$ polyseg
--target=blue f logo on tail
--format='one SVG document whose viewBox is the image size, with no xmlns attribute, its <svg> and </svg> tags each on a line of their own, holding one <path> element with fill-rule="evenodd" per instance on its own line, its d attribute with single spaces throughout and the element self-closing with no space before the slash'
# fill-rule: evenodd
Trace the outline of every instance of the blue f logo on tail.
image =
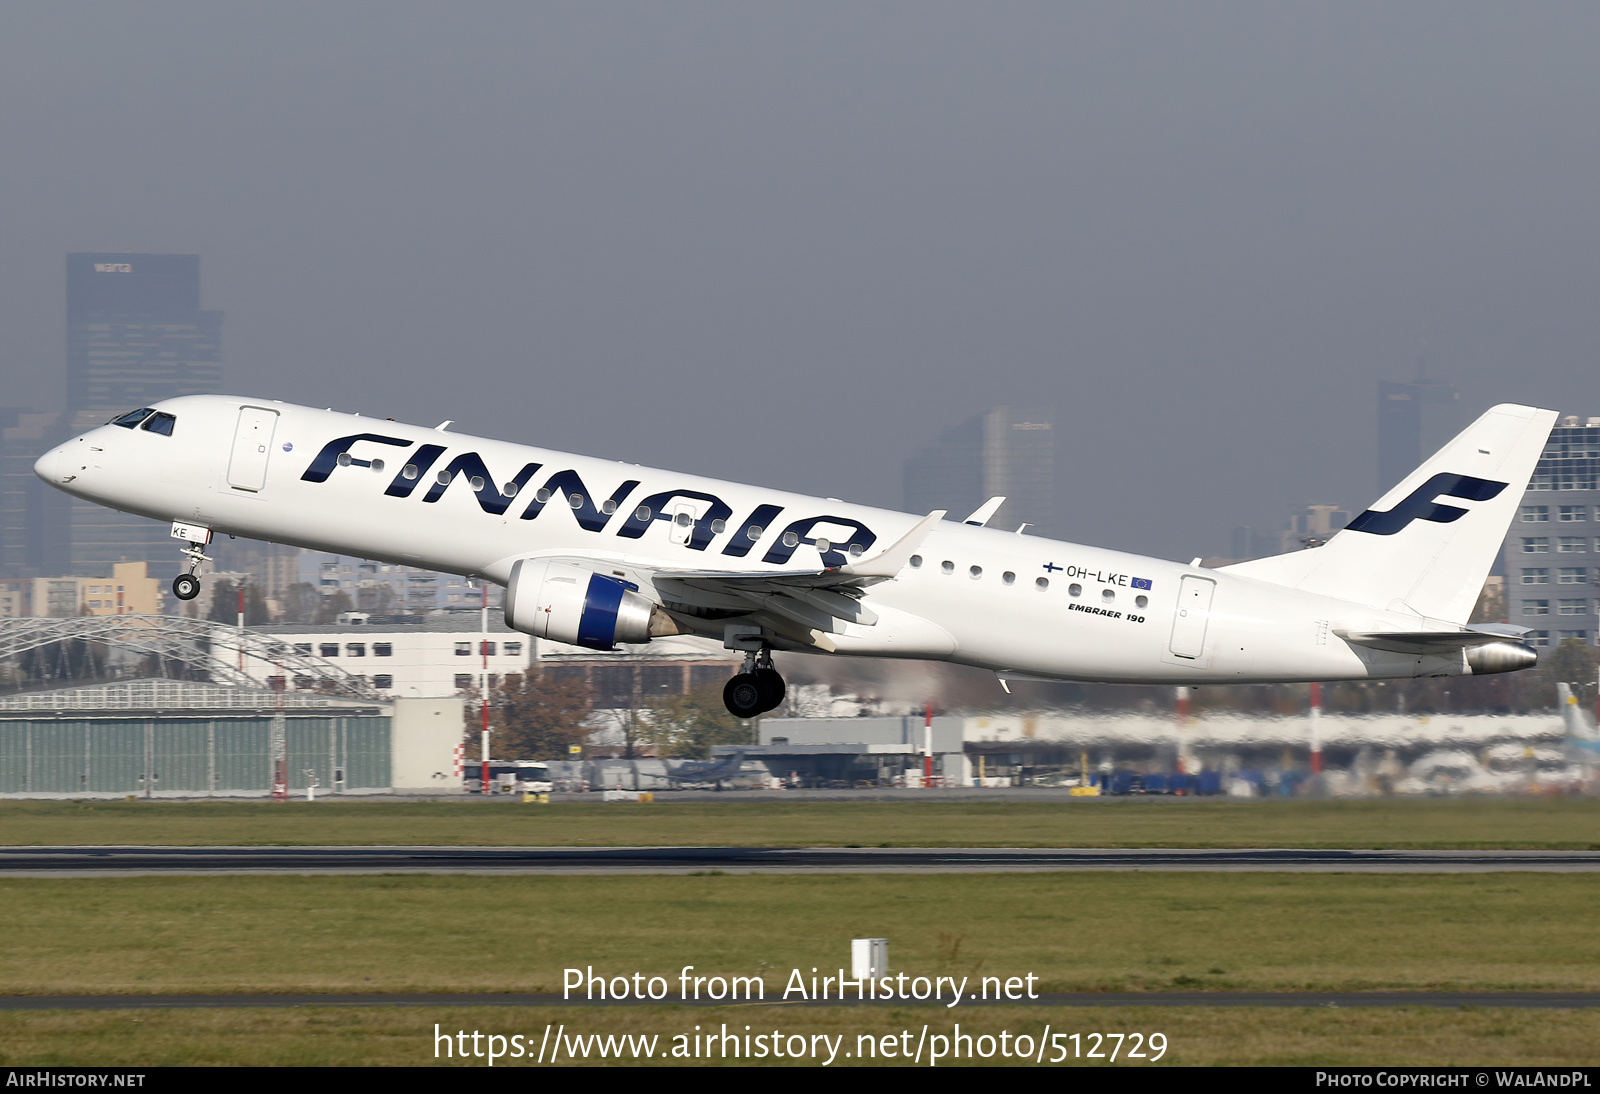
<svg viewBox="0 0 1600 1094">
<path fill-rule="evenodd" d="M 1472 501 L 1486 501 L 1494 498 L 1505 489 L 1507 483 L 1448 473 L 1435 475 L 1388 511 L 1367 510 L 1350 522 L 1346 529 L 1378 535 L 1393 535 L 1419 519 L 1439 523 L 1452 523 L 1467 513 L 1467 509 L 1435 502 L 1440 495 Z"/>
</svg>

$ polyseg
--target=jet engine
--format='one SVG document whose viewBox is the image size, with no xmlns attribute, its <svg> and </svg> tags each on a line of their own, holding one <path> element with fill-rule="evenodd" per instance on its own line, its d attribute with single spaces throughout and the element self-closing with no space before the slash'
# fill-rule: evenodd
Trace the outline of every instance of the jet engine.
<svg viewBox="0 0 1600 1094">
<path fill-rule="evenodd" d="M 1538 655 L 1536 650 L 1521 642 L 1508 640 L 1469 647 L 1466 651 L 1466 662 L 1472 674 L 1492 674 L 1520 670 L 1537 665 Z"/>
<path fill-rule="evenodd" d="M 544 559 L 528 559 L 514 563 L 505 596 L 504 616 L 508 626 L 533 636 L 599 650 L 611 651 L 617 642 L 641 643 L 650 641 L 653 603 L 632 584 L 567 563 Z"/>
</svg>

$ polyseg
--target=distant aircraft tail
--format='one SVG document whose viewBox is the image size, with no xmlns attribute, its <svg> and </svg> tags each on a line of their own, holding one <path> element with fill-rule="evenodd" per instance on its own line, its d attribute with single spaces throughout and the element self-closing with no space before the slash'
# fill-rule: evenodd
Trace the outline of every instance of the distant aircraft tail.
<svg viewBox="0 0 1600 1094">
<path fill-rule="evenodd" d="M 1600 738 L 1586 711 L 1567 682 L 1559 682 L 1557 686 L 1559 703 L 1567 738 L 1578 741 L 1594 742 Z"/>
<path fill-rule="evenodd" d="M 1225 571 L 1442 623 L 1466 624 L 1557 417 L 1557 412 L 1504 403 L 1491 409 L 1321 547 L 1232 565 Z"/>
</svg>

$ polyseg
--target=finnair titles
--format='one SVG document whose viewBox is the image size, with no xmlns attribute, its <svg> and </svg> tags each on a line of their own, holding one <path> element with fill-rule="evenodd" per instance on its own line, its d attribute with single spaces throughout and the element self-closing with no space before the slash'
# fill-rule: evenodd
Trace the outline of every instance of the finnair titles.
<svg viewBox="0 0 1600 1094">
<path fill-rule="evenodd" d="M 1494 407 L 1321 547 L 1214 569 L 1057 541 L 986 526 L 999 498 L 960 522 L 775 491 L 448 432 L 265 400 L 206 395 L 180 397 L 128 412 L 40 456 L 34 470 L 45 481 L 77 497 L 170 523 L 189 561 L 173 588 L 182 600 L 197 595 L 204 544 L 223 533 L 451 572 L 503 585 L 506 623 L 531 635 L 602 651 L 680 633 L 708 637 L 746 655 L 723 695 L 731 712 L 747 718 L 779 705 L 785 692 L 772 651 L 941 660 L 992 670 L 1002 679 L 1191 684 L 1387 679 L 1511 671 L 1537 662 L 1519 627 L 1468 624 L 1469 616 L 1557 414 L 1515 404 Z"/>
</svg>

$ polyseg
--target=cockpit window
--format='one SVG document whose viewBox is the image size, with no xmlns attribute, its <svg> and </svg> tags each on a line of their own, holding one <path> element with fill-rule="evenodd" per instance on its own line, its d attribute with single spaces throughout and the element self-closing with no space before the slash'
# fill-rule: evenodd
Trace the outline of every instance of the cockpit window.
<svg viewBox="0 0 1600 1094">
<path fill-rule="evenodd" d="M 129 429 L 135 428 L 147 417 L 153 413 L 152 408 L 143 408 L 127 413 L 115 418 L 109 423 Z"/>
<path fill-rule="evenodd" d="M 176 419 L 174 415 L 162 412 L 156 412 L 150 416 L 143 426 L 145 430 L 168 436 L 172 435 Z"/>
</svg>

